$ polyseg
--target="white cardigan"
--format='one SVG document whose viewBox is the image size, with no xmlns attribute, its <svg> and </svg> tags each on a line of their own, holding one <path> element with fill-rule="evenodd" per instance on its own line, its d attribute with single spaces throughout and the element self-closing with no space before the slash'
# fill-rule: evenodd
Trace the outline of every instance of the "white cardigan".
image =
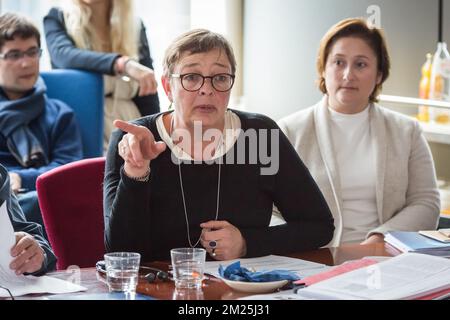
<svg viewBox="0 0 450 320">
<path fill-rule="evenodd" d="M 371 130 L 376 154 L 376 195 L 379 226 L 369 232 L 367 236 L 373 233 L 384 233 L 394 230 L 416 231 L 421 230 L 435 229 L 438 223 L 440 208 L 440 201 L 433 160 L 430 150 L 417 121 L 399 113 L 394 112 L 372 103 L 369 112 Z M 327 109 L 327 96 L 314 106 L 295 113 L 279 121 L 279 126 L 289 139 L 316 181 L 328 204 L 335 220 L 335 231 L 333 239 L 328 246 L 335 246 L 340 245 L 343 227 L 340 209 L 342 206 L 340 188 L 339 174 L 330 133 L 330 125 L 329 113 Z"/>
</svg>

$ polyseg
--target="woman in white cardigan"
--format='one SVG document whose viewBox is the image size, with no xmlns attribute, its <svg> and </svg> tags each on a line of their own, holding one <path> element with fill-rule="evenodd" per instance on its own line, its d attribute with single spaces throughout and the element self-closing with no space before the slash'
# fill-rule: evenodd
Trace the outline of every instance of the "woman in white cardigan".
<svg viewBox="0 0 450 320">
<path fill-rule="evenodd" d="M 383 83 L 389 77 L 390 61 L 384 36 L 379 29 L 370 27 L 364 19 L 346 19 L 331 28 L 321 41 L 317 63 L 320 89 L 325 95 L 318 104 L 282 119 L 279 124 L 312 174 L 324 195 L 333 214 L 336 226 L 333 240 L 328 246 L 335 246 L 342 243 L 357 242 L 364 244 L 382 242 L 386 233 L 392 230 L 405 230 L 414 231 L 436 228 L 439 218 L 440 202 L 432 156 L 418 123 L 409 117 L 388 110 L 375 103 Z"/>
</svg>

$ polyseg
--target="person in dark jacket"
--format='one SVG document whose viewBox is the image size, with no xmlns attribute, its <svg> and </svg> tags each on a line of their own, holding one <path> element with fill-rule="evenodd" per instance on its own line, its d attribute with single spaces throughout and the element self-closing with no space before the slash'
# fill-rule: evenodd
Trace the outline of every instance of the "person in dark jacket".
<svg viewBox="0 0 450 320">
<path fill-rule="evenodd" d="M 133 122 L 116 121 L 117 130 L 113 133 L 106 161 L 104 189 L 105 243 L 107 251 L 138 251 L 144 261 L 168 259 L 171 248 L 203 246 L 213 259 L 224 260 L 273 254 L 286 254 L 318 248 L 325 245 L 332 239 L 334 227 L 330 211 L 320 191 L 294 149 L 274 121 L 265 116 L 228 109 L 228 104 L 235 77 L 236 61 L 231 46 L 222 35 L 198 28 L 182 35 L 168 47 L 164 61 L 163 85 L 169 99 L 174 104 L 174 111 L 148 116 Z M 279 208 L 287 223 L 280 226 L 270 226 L 273 204 Z"/>
<path fill-rule="evenodd" d="M 0 16 L 0 163 L 8 169 L 10 177 L 11 188 L 18 196 L 20 204 L 28 220 L 42 224 L 42 218 L 39 209 L 35 186 L 37 177 L 43 173 L 59 166 L 82 158 L 82 146 L 81 139 L 73 111 L 61 101 L 50 99 L 46 96 L 46 88 L 44 82 L 39 76 L 39 58 L 41 54 L 39 30 L 27 19 L 11 12 Z"/>
<path fill-rule="evenodd" d="M 24 274 L 42 275 L 56 268 L 56 258 L 49 244 L 45 239 L 43 235 L 43 231 L 40 225 L 26 220 L 15 196 L 11 191 L 10 186 L 9 176 L 6 168 L 0 165 L 0 208 L 6 203 L 6 208 L 11 222 L 15 237 L 15 245 L 10 249 L 11 261 L 9 266 L 17 275 Z"/>
<path fill-rule="evenodd" d="M 107 0 L 101 1 L 69 0 L 64 8 L 52 8 L 44 18 L 44 27 L 47 44 L 53 68 L 65 68 L 80 69 L 104 74 L 105 92 L 104 121 L 104 146 L 106 150 L 113 127 L 113 119 L 130 120 L 159 112 L 159 100 L 157 94 L 157 87 L 145 28 L 142 22 L 133 16 L 132 0 Z"/>
</svg>

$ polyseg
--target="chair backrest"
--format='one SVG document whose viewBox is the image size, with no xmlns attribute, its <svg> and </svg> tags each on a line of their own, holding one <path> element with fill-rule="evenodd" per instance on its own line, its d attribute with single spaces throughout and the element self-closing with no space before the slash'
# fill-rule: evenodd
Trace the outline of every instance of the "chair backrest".
<svg viewBox="0 0 450 320">
<path fill-rule="evenodd" d="M 46 84 L 48 97 L 60 100 L 64 102 L 73 109 L 81 132 L 84 158 L 89 158 L 102 156 L 103 152 L 103 111 L 104 101 L 103 78 L 101 74 L 78 70 L 68 69 L 57 69 L 55 70 L 41 72 L 41 76 Z"/>
<path fill-rule="evenodd" d="M 44 223 L 50 243 L 58 259 L 57 266 L 58 270 L 65 269 L 72 264 L 81 267 L 93 267 L 98 260 L 103 259 L 104 247 L 103 194 L 102 190 L 105 162 L 105 157 L 85 159 L 64 165 L 51 170 L 39 176 L 36 183 L 38 197 Z"/>
</svg>

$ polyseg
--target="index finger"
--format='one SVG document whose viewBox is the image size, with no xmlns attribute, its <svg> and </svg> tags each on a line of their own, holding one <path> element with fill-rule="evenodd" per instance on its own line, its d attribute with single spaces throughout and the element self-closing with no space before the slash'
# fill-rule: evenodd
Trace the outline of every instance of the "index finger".
<svg viewBox="0 0 450 320">
<path fill-rule="evenodd" d="M 209 230 L 206 232 L 224 228 L 230 225 L 229 222 L 225 221 L 217 221 L 213 220 L 215 221 L 209 221 L 200 225 L 201 228 L 212 229 L 214 230 Z"/>
<path fill-rule="evenodd" d="M 23 251 L 27 249 L 34 244 L 34 239 L 30 236 L 26 236 L 19 239 L 21 240 L 18 241 L 13 249 L 14 252 L 18 255 Z"/>
<path fill-rule="evenodd" d="M 138 135 L 142 132 L 142 128 L 141 127 L 127 122 L 122 120 L 114 120 L 113 125 L 114 123 L 114 126 L 121 130 L 134 135 Z"/>
<path fill-rule="evenodd" d="M 221 240 L 225 238 L 225 234 L 223 230 L 225 229 L 221 228 L 219 229 L 215 229 L 210 231 L 206 231 L 206 232 L 202 234 L 201 239 L 209 245 L 209 241 L 213 241 L 212 240 L 216 241 Z"/>
</svg>

